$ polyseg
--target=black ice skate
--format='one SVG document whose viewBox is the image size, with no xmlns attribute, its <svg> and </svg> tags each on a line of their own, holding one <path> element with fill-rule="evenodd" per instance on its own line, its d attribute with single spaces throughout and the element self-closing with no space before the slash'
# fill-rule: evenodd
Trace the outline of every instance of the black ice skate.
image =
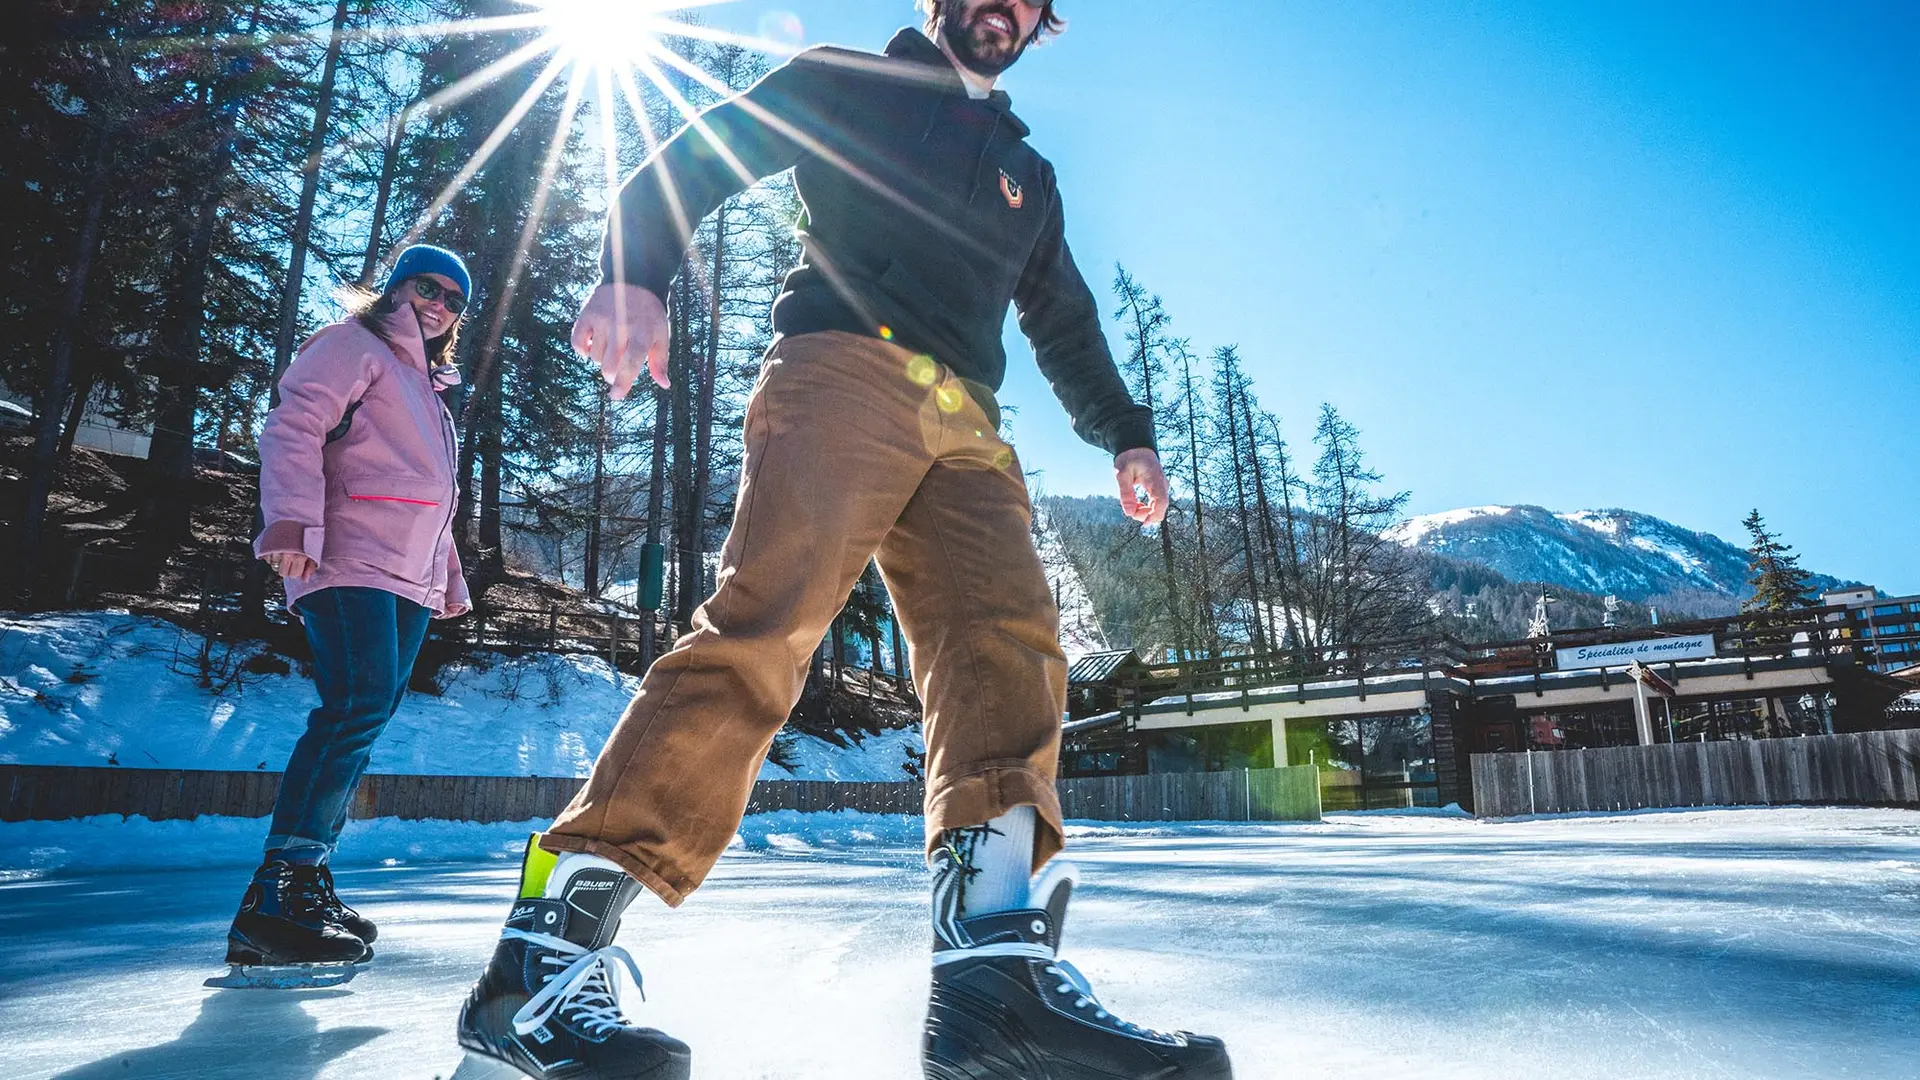
<svg viewBox="0 0 1920 1080">
<path fill-rule="evenodd" d="M 330 868 L 322 864 L 318 867 L 320 874 L 320 882 L 325 891 L 325 903 L 329 919 L 358 938 L 367 946 L 371 946 L 377 939 L 378 931 L 376 924 L 345 904 L 337 894 Z M 371 948 L 367 955 L 363 959 L 371 959 Z"/>
<path fill-rule="evenodd" d="M 470 1054 L 455 1076 L 460 1080 L 520 1074 L 545 1080 L 688 1080 L 692 1053 L 686 1045 L 658 1031 L 629 1025 L 619 1002 L 618 968 L 625 968 L 639 988 L 641 974 L 626 951 L 610 944 L 619 924 L 619 914 L 641 887 L 623 872 L 585 868 L 570 876 L 562 899 L 523 898 L 515 902 L 491 962 L 471 992 L 458 1020 L 458 1040 Z"/>
<path fill-rule="evenodd" d="M 1222 1040 L 1183 1032 L 1161 1033 L 1120 1020 L 1103 1007 L 1080 972 L 1056 955 L 1073 880 L 1072 868 L 1056 865 L 1035 882 L 1029 909 L 958 919 L 962 873 L 952 870 L 945 852 L 936 854 L 934 973 L 923 1044 L 923 1076 L 934 1080 L 1232 1080 L 1231 1064 Z"/>
<path fill-rule="evenodd" d="M 322 867 L 301 865 L 273 859 L 258 868 L 229 930 L 226 975 L 208 979 L 204 985 L 217 988 L 310 988 L 344 984 L 357 973 L 356 963 L 371 954 L 362 940 L 331 919 Z"/>
</svg>

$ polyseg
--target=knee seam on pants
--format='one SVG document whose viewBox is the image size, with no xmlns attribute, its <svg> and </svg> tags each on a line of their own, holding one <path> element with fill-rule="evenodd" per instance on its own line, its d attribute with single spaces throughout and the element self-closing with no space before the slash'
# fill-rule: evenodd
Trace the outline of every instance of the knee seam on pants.
<svg viewBox="0 0 1920 1080">
<path fill-rule="evenodd" d="M 664 690 L 660 701 L 646 721 L 645 725 L 633 738 L 628 754 L 621 764 L 614 786 L 615 797 L 630 770 L 634 759 L 659 717 L 669 706 L 682 678 L 692 669 L 697 659 L 697 650 L 703 639 L 700 631 L 696 629 L 690 636 L 685 663 L 677 670 Z M 759 494 L 759 474 L 765 464 L 765 450 L 764 445 L 751 472 L 742 478 L 747 501 L 743 513 L 745 529 L 740 538 L 741 565 L 747 561 L 747 550 L 752 538 L 753 508 Z M 593 832 L 596 837 L 604 835 L 609 806 L 606 799 L 599 805 Z M 761 400 L 761 425 L 771 428 L 772 393 L 764 393 Z M 723 622 L 727 612 L 715 611 L 716 618 Z M 743 430 L 743 445 L 749 434 Z M 730 606 L 733 598 L 729 595 L 725 599 Z"/>
<path fill-rule="evenodd" d="M 972 598 L 964 581 L 958 576 L 956 564 L 946 538 L 945 531 L 936 515 L 930 515 L 929 523 L 947 570 L 947 580 L 959 583 L 955 587 L 960 603 L 953 605 L 960 624 L 972 677 L 972 685 L 976 690 L 976 714 L 974 720 L 977 729 L 989 723 L 986 697 L 986 683 L 982 677 L 973 616 Z"/>
</svg>

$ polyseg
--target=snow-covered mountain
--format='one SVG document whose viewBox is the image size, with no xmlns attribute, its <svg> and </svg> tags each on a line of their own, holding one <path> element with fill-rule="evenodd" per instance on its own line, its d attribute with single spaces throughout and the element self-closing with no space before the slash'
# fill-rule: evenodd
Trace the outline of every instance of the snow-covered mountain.
<svg viewBox="0 0 1920 1080">
<path fill-rule="evenodd" d="M 1474 507 L 1416 517 L 1389 531 L 1386 536 L 1406 546 L 1483 565 L 1516 582 L 1537 581 L 1638 602 L 1680 601 L 1685 606 L 1731 608 L 1747 591 L 1747 560 L 1744 551 L 1711 534 L 1692 531 L 1650 515 L 1622 509 L 1591 510 L 1560 514 L 1540 507 L 1523 505 Z"/>
</svg>

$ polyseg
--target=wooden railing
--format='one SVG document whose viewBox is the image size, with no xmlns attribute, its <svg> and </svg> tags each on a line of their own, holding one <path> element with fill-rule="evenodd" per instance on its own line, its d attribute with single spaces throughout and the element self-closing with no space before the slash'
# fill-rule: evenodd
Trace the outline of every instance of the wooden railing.
<svg viewBox="0 0 1920 1080">
<path fill-rule="evenodd" d="M 1846 607 L 1816 607 L 1784 612 L 1756 612 L 1652 627 L 1588 629 L 1558 632 L 1550 639 L 1470 644 L 1448 634 L 1387 641 L 1278 650 L 1147 665 L 1118 678 L 1118 710 L 1138 718 L 1142 705 L 1157 700 L 1205 695 L 1292 687 L 1303 695 L 1310 682 L 1356 680 L 1364 697 L 1370 682 L 1398 676 L 1443 676 L 1472 680 L 1491 677 L 1542 675 L 1556 670 L 1556 649 L 1664 637 L 1715 636 L 1717 656 L 1752 661 L 1788 657 L 1817 657 L 1830 662 L 1862 663 L 1861 640 L 1849 627 Z"/>
</svg>

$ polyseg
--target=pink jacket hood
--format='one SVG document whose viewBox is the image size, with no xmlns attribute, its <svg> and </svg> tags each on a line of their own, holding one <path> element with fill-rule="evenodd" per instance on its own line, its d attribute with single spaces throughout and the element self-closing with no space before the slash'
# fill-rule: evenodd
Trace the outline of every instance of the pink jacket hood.
<svg viewBox="0 0 1920 1080">
<path fill-rule="evenodd" d="M 259 440 L 263 529 L 254 546 L 256 555 L 302 552 L 318 564 L 310 578 L 285 580 L 290 607 L 303 595 L 328 587 L 357 586 L 379 588 L 419 603 L 444 619 L 465 613 L 471 605 L 451 527 L 459 492 L 455 476 L 458 441 L 452 418 L 436 391 L 461 381 L 452 365 L 429 369 L 417 316 L 405 305 L 382 320 L 393 345 L 351 319 L 325 327 L 306 342 L 280 381 L 280 402 L 269 414 Z M 352 410 L 345 435 L 328 440 Z"/>
</svg>

